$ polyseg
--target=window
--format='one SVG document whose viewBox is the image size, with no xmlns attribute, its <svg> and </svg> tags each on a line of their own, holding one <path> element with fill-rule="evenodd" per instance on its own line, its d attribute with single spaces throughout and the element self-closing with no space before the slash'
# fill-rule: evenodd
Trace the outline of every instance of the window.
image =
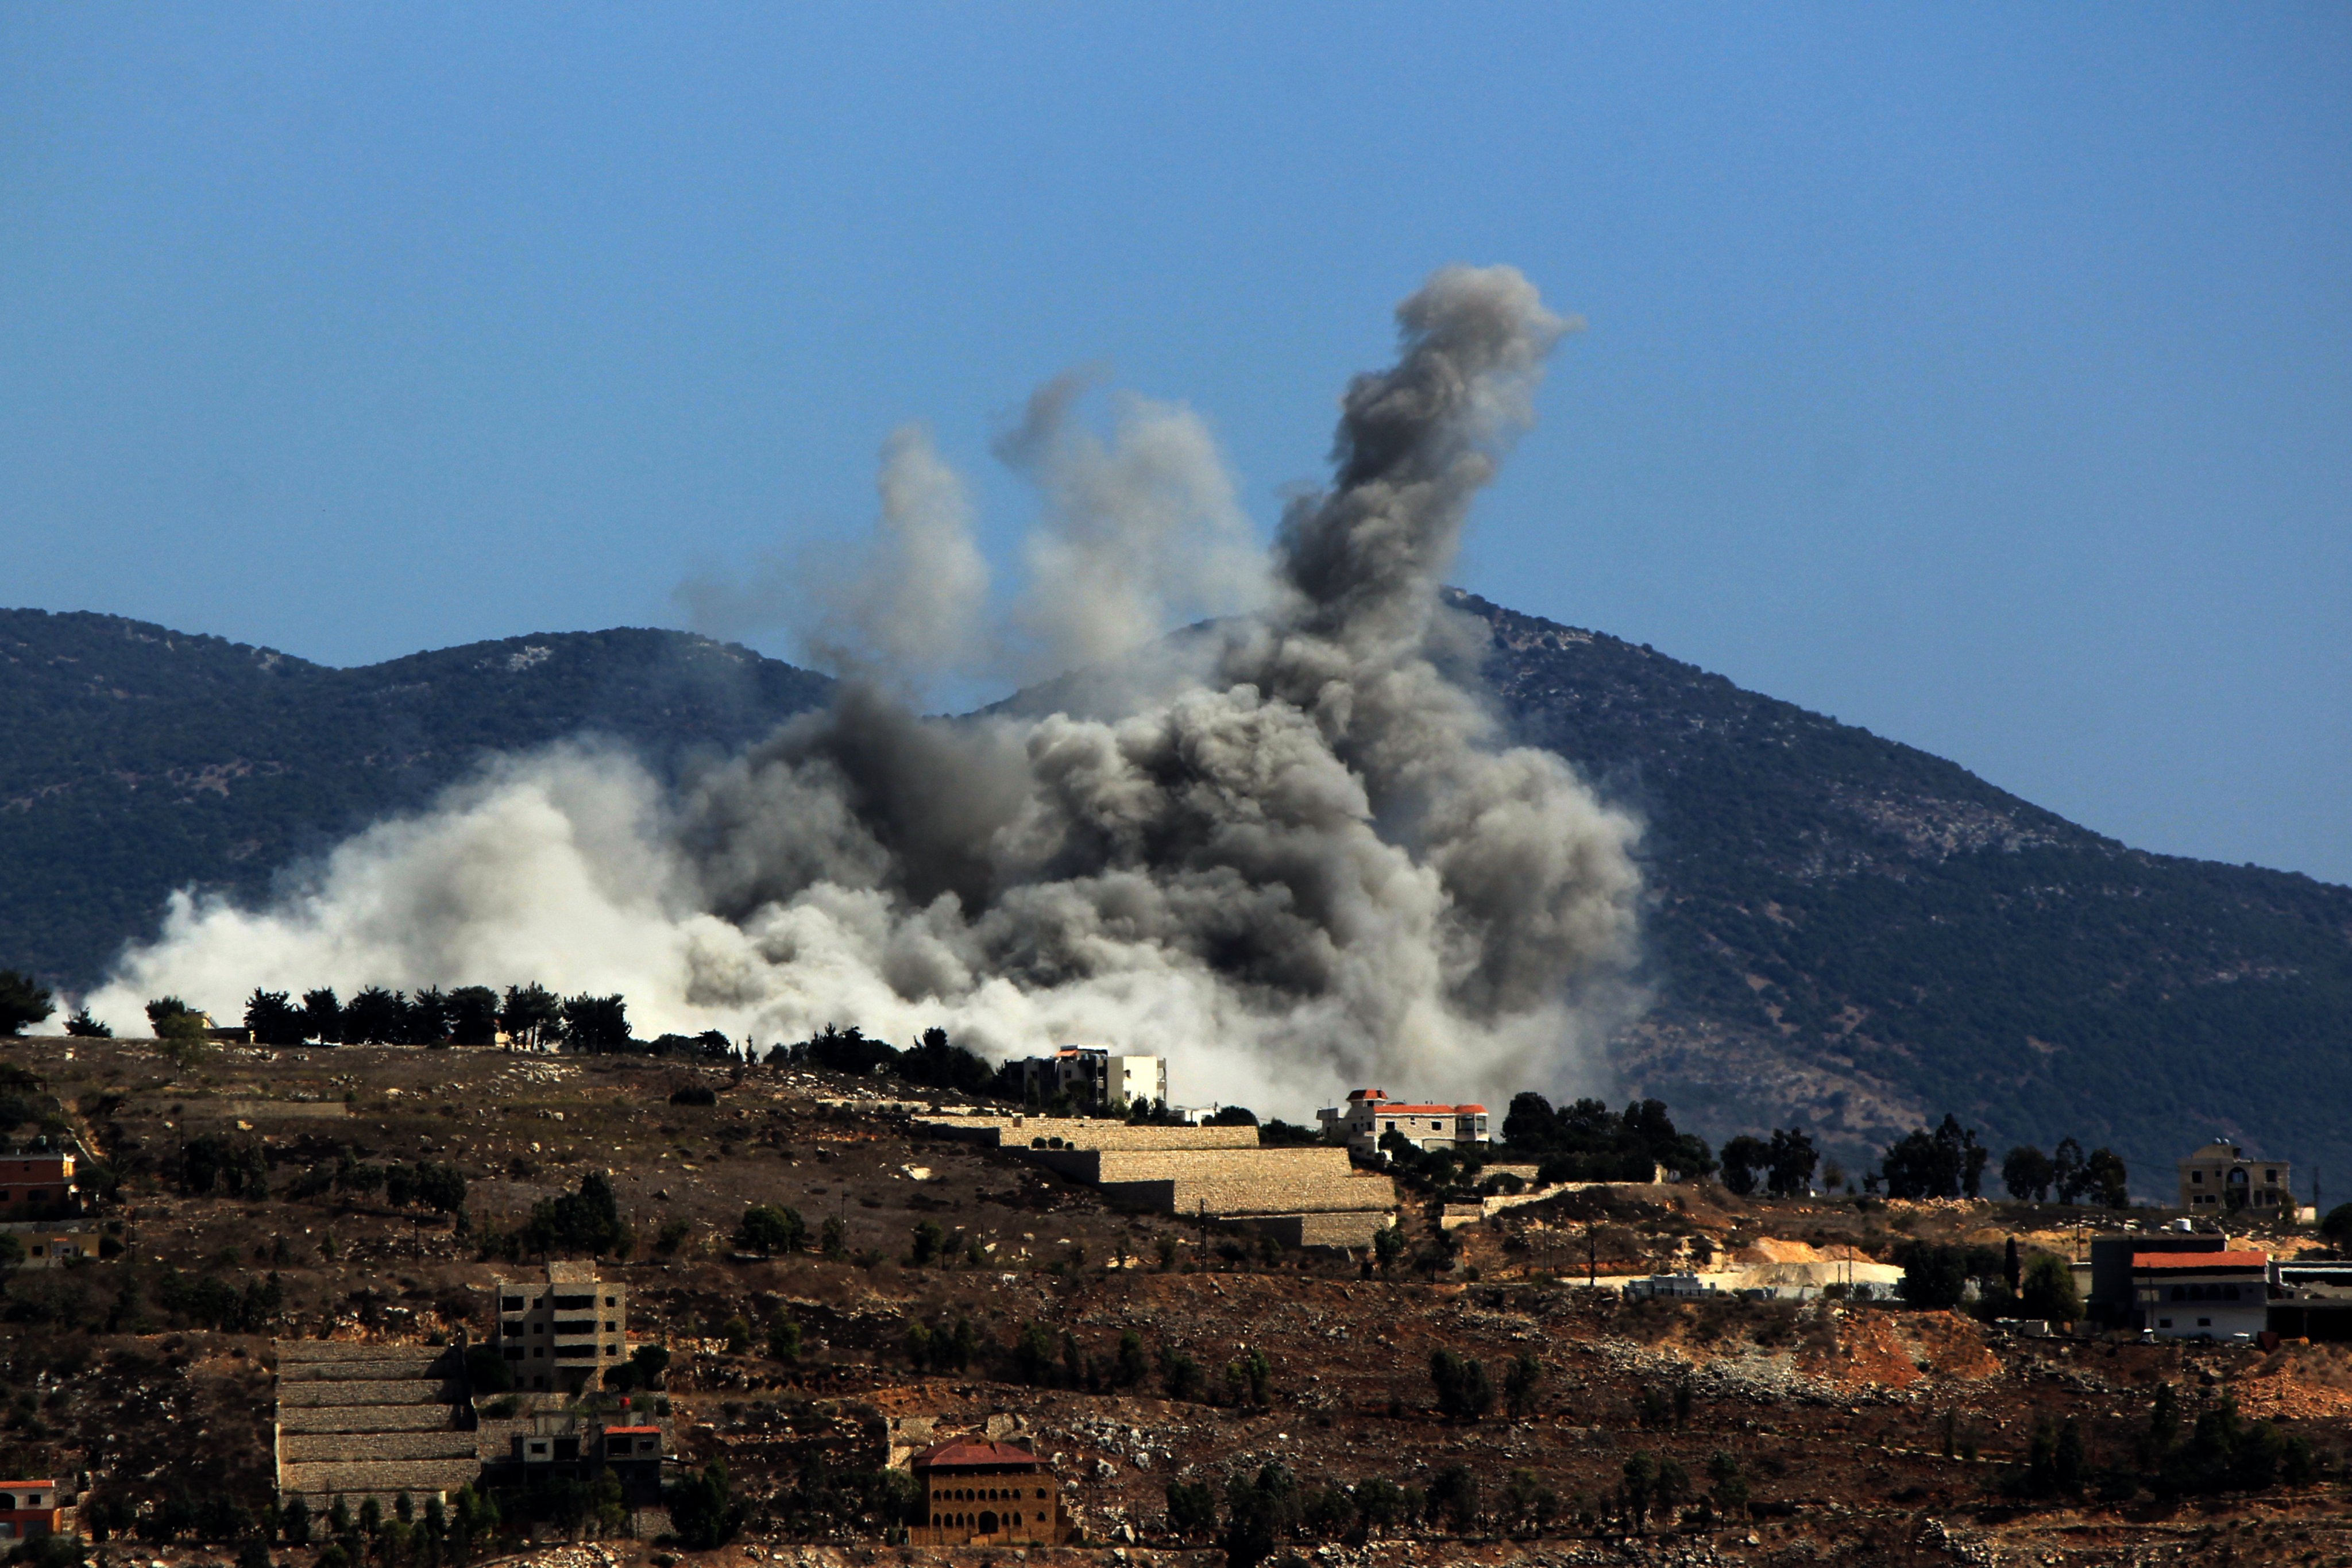
<svg viewBox="0 0 2352 1568">
<path fill-rule="evenodd" d="M 2203 1174 L 2202 1171 L 2191 1172 L 2190 1178 L 2192 1184 L 2201 1184 L 2203 1181 Z"/>
<path fill-rule="evenodd" d="M 524 1310 L 524 1299 L 520 1296 L 506 1296 L 501 1300 L 501 1310 L 507 1312 L 519 1312 Z"/>
<path fill-rule="evenodd" d="M 2202 1327 L 2210 1327 L 2211 1323 L 2211 1320 L 2207 1317 L 2201 1317 L 2198 1319 L 2198 1326 Z"/>
<path fill-rule="evenodd" d="M 2158 1322 L 2158 1327 L 2168 1329 L 2173 1326 L 2171 1318 L 2161 1318 Z"/>
<path fill-rule="evenodd" d="M 548 1445 L 544 1442 L 534 1442 L 530 1445 L 530 1452 L 535 1456 L 545 1456 L 548 1451 Z"/>
<path fill-rule="evenodd" d="M 505 1358 L 509 1361 L 519 1362 L 524 1359 L 525 1353 L 523 1348 L 520 1346 L 512 1346 L 505 1350 Z"/>
<path fill-rule="evenodd" d="M 609 1308 L 617 1306 L 617 1296 L 607 1296 L 604 1301 L 604 1305 Z"/>
<path fill-rule="evenodd" d="M 604 1325 L 604 1332 L 617 1332 L 617 1321 L 606 1321 Z"/>
</svg>

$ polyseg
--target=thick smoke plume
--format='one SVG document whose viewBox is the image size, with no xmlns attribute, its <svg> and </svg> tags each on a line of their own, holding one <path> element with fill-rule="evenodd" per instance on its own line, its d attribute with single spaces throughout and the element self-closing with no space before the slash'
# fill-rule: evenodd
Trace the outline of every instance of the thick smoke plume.
<svg viewBox="0 0 2352 1568">
<path fill-rule="evenodd" d="M 1047 503 L 1013 633 L 1097 658 L 1201 595 L 1251 595 L 1265 607 L 1214 629 L 1183 680 L 1092 681 L 1084 711 L 927 721 L 900 699 L 967 629 L 984 586 L 961 485 L 915 437 L 892 445 L 876 555 L 842 574 L 830 613 L 847 681 L 837 701 L 668 797 L 626 758 L 577 750 L 504 762 L 420 818 L 383 824 L 335 851 L 304 889 L 259 911 L 176 900 L 159 944 L 130 954 L 94 1007 L 122 1022 L 164 990 L 222 1005 L 254 984 L 453 984 L 509 978 L 628 994 L 638 1029 L 717 1027 L 773 1040 L 836 1021 L 901 1039 L 931 1024 L 999 1056 L 1084 1040 L 1169 1054 L 1180 1099 L 1244 1100 L 1295 1114 L 1362 1082 L 1406 1093 L 1495 1097 L 1526 1085 L 1600 1087 L 1599 1040 L 1628 1009 L 1638 887 L 1630 820 L 1601 805 L 1557 756 L 1503 743 L 1489 706 L 1447 674 L 1475 650 L 1438 598 L 1475 496 L 1526 423 L 1546 357 L 1566 328 L 1513 269 L 1441 270 L 1400 308 L 1401 358 L 1347 389 L 1328 489 L 1290 504 L 1270 559 L 1243 552 L 1240 516 L 1204 431 L 1182 411 L 1130 404 L 1108 446 L 1071 426 L 1066 385 L 1043 392 L 1004 453 L 1036 476 Z M 893 633 L 898 601 L 932 605 L 934 626 Z"/>
</svg>

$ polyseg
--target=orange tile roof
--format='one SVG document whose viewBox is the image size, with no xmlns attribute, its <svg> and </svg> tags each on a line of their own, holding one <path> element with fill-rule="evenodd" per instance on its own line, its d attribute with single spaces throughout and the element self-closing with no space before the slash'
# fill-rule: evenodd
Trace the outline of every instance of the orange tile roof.
<svg viewBox="0 0 2352 1568">
<path fill-rule="evenodd" d="M 2265 1268 L 2270 1260 L 2269 1255 L 2255 1251 L 2208 1251 L 2204 1252 L 2151 1252 L 2132 1254 L 2131 1267 L 2134 1270 L 2149 1269 L 2181 1271 L 2206 1271 Z"/>
<path fill-rule="evenodd" d="M 943 1443 L 915 1456 L 910 1464 L 913 1468 L 948 1468 L 1017 1467 L 1042 1468 L 1042 1463 L 1031 1450 L 1013 1445 L 991 1440 L 964 1438 Z"/>
</svg>

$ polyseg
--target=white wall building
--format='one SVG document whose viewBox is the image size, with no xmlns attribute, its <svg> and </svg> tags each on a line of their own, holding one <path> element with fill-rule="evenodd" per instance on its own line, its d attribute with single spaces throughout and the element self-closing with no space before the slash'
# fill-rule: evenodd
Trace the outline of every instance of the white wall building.
<svg viewBox="0 0 2352 1568">
<path fill-rule="evenodd" d="M 1027 1058 L 1023 1062 L 1024 1094 L 1041 1105 L 1051 1101 L 1057 1094 L 1066 1093 L 1077 1108 L 1123 1112 L 1133 1102 L 1166 1101 L 1169 1093 L 1166 1058 L 1158 1056 L 1116 1054 L 1108 1047 L 1070 1046 L 1056 1048 L 1050 1057 Z"/>
<path fill-rule="evenodd" d="M 2135 1298 L 2142 1328 L 2158 1339 L 2251 1338 L 2267 1329 L 2271 1259 L 2259 1251 L 2136 1252 L 2131 1259 Z"/>
<path fill-rule="evenodd" d="M 1350 1148 L 1366 1152 L 1376 1152 L 1383 1136 L 1392 1131 L 1423 1150 L 1489 1142 L 1487 1108 L 1478 1104 L 1412 1104 L 1391 1100 L 1381 1089 L 1361 1089 L 1350 1091 L 1345 1107 L 1318 1110 L 1318 1117 L 1328 1133 L 1336 1127 Z"/>
</svg>

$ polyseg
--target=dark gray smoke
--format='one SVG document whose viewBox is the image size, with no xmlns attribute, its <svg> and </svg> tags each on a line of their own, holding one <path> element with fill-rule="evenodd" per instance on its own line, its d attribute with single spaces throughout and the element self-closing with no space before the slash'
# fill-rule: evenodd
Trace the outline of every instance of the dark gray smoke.
<svg viewBox="0 0 2352 1568">
<path fill-rule="evenodd" d="M 788 1037 L 833 1020 L 900 1037 L 933 1022 L 999 1054 L 1086 1039 L 1171 1055 L 1180 1097 L 1251 1100 L 1297 1112 L 1361 1082 L 1448 1098 L 1597 1080 L 1599 1037 L 1625 1016 L 1638 889 L 1630 820 L 1602 806 L 1556 756 L 1503 743 L 1487 704 L 1449 677 L 1465 638 L 1438 599 L 1474 498 L 1524 426 L 1546 356 L 1566 328 L 1509 268 L 1444 269 L 1400 308 L 1401 358 L 1347 390 L 1329 488 L 1288 508 L 1270 568 L 1218 565 L 1271 604 L 1225 629 L 1198 679 L 1098 713 L 925 721 L 878 680 L 854 681 L 840 701 L 702 779 L 673 807 L 612 761 L 566 756 L 518 766 L 421 823 L 382 828 L 341 851 L 312 901 L 264 914 L 183 908 L 163 944 L 132 960 L 123 995 L 190 991 L 234 943 L 368 956 L 367 982 L 446 983 L 483 970 L 425 973 L 424 942 L 354 942 L 351 931 L 386 906 L 505 951 L 523 939 L 478 917 L 447 870 L 469 850 L 501 856 L 500 876 L 531 877 L 536 856 L 596 906 L 557 917 L 612 931 L 584 951 L 634 950 L 632 991 L 656 1023 Z M 1108 652 L 1101 629 L 1168 607 L 1151 582 L 1203 535 L 1231 542 L 1230 497 L 1191 416 L 1136 405 L 1109 447 L 1073 432 L 1056 390 L 1009 446 L 1049 496 L 1045 574 L 1066 599 L 1055 643 Z M 898 592 L 923 600 L 926 552 L 969 582 L 968 534 L 933 526 L 889 530 Z M 553 973 L 551 984 L 613 985 L 613 975 Z M 852 606 L 878 579 L 850 573 Z"/>
</svg>

